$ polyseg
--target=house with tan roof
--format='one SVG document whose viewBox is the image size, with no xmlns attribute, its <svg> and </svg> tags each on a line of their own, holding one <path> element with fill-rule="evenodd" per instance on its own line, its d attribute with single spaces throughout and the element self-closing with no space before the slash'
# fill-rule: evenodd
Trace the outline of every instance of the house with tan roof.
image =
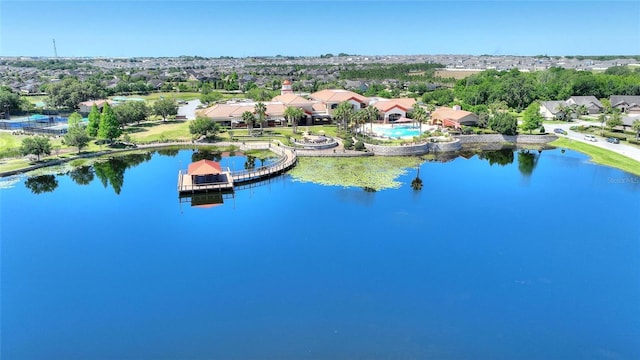
<svg viewBox="0 0 640 360">
<path fill-rule="evenodd" d="M 199 112 L 199 115 L 208 117 L 224 126 L 233 126 L 243 123 L 242 118 L 242 114 L 247 111 L 255 115 L 255 108 L 256 102 L 231 102 L 227 103 L 214 105 Z M 284 112 L 287 106 L 283 103 L 279 101 L 271 101 L 269 102 L 264 102 L 266 109 L 266 119 L 267 123 L 275 124 L 284 121 Z"/>
<path fill-rule="evenodd" d="M 351 91 L 340 89 L 326 89 L 310 94 L 310 99 L 315 100 L 323 105 L 322 110 L 326 113 L 332 115 L 334 110 L 341 103 L 345 101 L 351 103 L 355 110 L 363 109 L 369 104 L 369 99 L 361 95 Z"/>
<path fill-rule="evenodd" d="M 478 116 L 473 113 L 461 109 L 460 106 L 457 105 L 452 108 L 446 107 L 438 107 L 431 115 L 431 121 L 432 125 L 439 125 L 445 127 L 452 127 L 458 129 L 462 126 L 475 126 L 478 122 Z"/>
<path fill-rule="evenodd" d="M 88 114 L 95 103 L 99 111 L 101 111 L 104 106 L 105 103 L 108 103 L 110 106 L 114 104 L 114 101 L 106 99 L 101 99 L 99 100 L 94 100 L 86 101 L 79 103 L 79 113 L 84 114 Z"/>
<path fill-rule="evenodd" d="M 369 105 L 376 107 L 381 115 L 384 123 L 392 123 L 401 118 L 406 118 L 408 112 L 412 111 L 415 103 L 415 99 L 409 98 L 400 98 L 396 99 L 379 99 Z"/>
</svg>

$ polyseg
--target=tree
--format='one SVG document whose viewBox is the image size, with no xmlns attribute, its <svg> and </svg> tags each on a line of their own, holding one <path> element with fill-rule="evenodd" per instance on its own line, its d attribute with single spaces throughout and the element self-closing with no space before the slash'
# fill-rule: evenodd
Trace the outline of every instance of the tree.
<svg viewBox="0 0 640 360">
<path fill-rule="evenodd" d="M 638 120 L 634 120 L 634 121 L 632 124 L 632 128 L 636 133 L 636 140 L 640 139 L 640 119 L 636 119 Z"/>
<path fill-rule="evenodd" d="M 32 154 L 37 156 L 37 160 L 40 161 L 40 156 L 44 154 L 49 156 L 51 153 L 51 144 L 49 139 L 45 137 L 39 136 L 33 137 L 27 137 L 22 140 L 21 152 L 23 156 L 27 155 Z"/>
<path fill-rule="evenodd" d="M 303 110 L 297 107 L 292 106 L 288 106 L 284 111 L 284 115 L 287 120 L 292 126 L 292 130 L 295 135 L 297 127 L 297 123 L 304 115 L 304 114 Z"/>
<path fill-rule="evenodd" d="M 214 102 L 216 102 L 223 99 L 223 94 L 217 91 L 211 91 L 207 93 L 202 92 L 204 93 L 200 96 L 200 101 L 205 104 L 210 104 Z"/>
<path fill-rule="evenodd" d="M 513 115 L 504 111 L 503 113 L 498 113 L 492 116 L 489 120 L 488 124 L 489 128 L 501 134 L 508 135 L 515 135 L 517 130 L 517 118 Z"/>
<path fill-rule="evenodd" d="M 100 119 L 100 123 L 98 131 L 98 138 L 107 140 L 110 142 L 117 138 L 121 135 L 121 130 L 118 121 L 114 112 L 111 106 L 105 102 Z"/>
<path fill-rule="evenodd" d="M 621 114 L 618 112 L 614 112 L 609 118 L 606 123 L 608 128 L 612 129 L 623 124 Z"/>
<path fill-rule="evenodd" d="M 379 109 L 374 106 L 369 106 L 364 110 L 365 112 L 365 120 L 369 121 L 371 125 L 371 131 L 373 131 L 373 122 L 378 120 L 379 116 L 379 111 L 377 110 Z"/>
<path fill-rule="evenodd" d="M 90 140 L 90 136 L 88 134 L 86 129 L 78 122 L 72 122 L 73 113 L 69 118 L 69 125 L 67 133 L 64 136 L 64 143 L 69 146 L 74 146 L 78 148 L 78 153 L 80 153 L 81 149 L 87 146 Z M 78 117 L 80 116 L 78 113 Z"/>
<path fill-rule="evenodd" d="M 242 119 L 247 125 L 248 130 L 251 130 L 253 127 L 255 119 L 255 115 L 252 112 L 248 111 L 244 111 L 241 116 Z"/>
<path fill-rule="evenodd" d="M 601 125 L 601 135 L 604 135 L 604 124 L 605 124 L 607 120 L 607 116 L 604 114 L 600 114 L 598 118 L 599 121 Z"/>
<path fill-rule="evenodd" d="M 158 116 L 161 116 L 164 122 L 169 116 L 173 116 L 177 115 L 178 109 L 178 105 L 175 99 L 165 98 L 161 98 L 154 103 L 153 108 L 153 113 Z"/>
<path fill-rule="evenodd" d="M 351 103 L 347 101 L 341 103 L 336 107 L 334 111 L 333 116 L 341 120 L 343 130 L 347 130 L 347 125 L 355 113 L 353 107 Z"/>
<path fill-rule="evenodd" d="M 259 102 L 254 105 L 254 112 L 256 115 L 261 128 L 261 129 L 264 128 L 264 123 L 266 119 L 266 106 L 263 102 Z"/>
<path fill-rule="evenodd" d="M 10 113 L 12 111 L 17 111 L 21 109 L 21 105 L 20 96 L 17 94 L 12 92 L 11 90 L 2 88 L 0 91 L 0 111 L 4 112 L 7 111 Z"/>
<path fill-rule="evenodd" d="M 92 107 L 88 116 L 88 119 L 87 132 L 90 137 L 95 137 L 98 135 L 98 131 L 100 122 L 100 113 L 95 103 Z"/>
<path fill-rule="evenodd" d="M 210 135 L 214 136 L 218 132 L 220 128 L 219 124 L 212 119 L 207 117 L 203 117 L 199 116 L 189 124 L 189 130 L 192 135 L 199 137 L 204 136 L 206 137 Z"/>
<path fill-rule="evenodd" d="M 149 113 L 149 109 L 144 101 L 128 101 L 113 108 L 113 110 L 119 123 L 121 127 L 123 127 L 128 124 L 134 123 L 134 122 L 139 124 L 142 121 L 146 120 Z"/>
<path fill-rule="evenodd" d="M 530 135 L 533 130 L 540 128 L 544 117 L 540 113 L 540 106 L 538 102 L 532 102 L 526 109 L 523 113 L 523 118 L 522 129 L 525 131 L 529 131 Z"/>
<path fill-rule="evenodd" d="M 362 124 L 363 128 L 368 119 L 368 116 L 365 109 L 363 109 L 356 112 L 355 113 L 352 117 L 352 119 L 354 123 L 354 129 L 358 129 Z M 357 133 L 357 130 L 353 131 Z"/>
<path fill-rule="evenodd" d="M 573 111 L 572 107 L 568 105 L 565 105 L 561 104 L 557 106 L 556 111 L 557 109 L 557 114 L 556 116 L 561 120 L 566 121 L 570 121 L 572 117 Z"/>
<path fill-rule="evenodd" d="M 420 129 L 419 133 L 422 134 L 422 123 L 426 121 L 428 117 L 426 110 L 422 107 L 416 104 L 412 112 L 412 118 L 418 122 L 419 124 Z"/>
</svg>

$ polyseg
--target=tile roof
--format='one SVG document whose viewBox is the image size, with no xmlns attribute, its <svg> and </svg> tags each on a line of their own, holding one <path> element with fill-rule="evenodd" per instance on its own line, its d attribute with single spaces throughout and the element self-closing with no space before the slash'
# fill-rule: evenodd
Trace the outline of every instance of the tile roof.
<svg viewBox="0 0 640 360">
<path fill-rule="evenodd" d="M 444 107 L 439 107 L 431 114 L 431 118 L 435 120 L 443 120 L 448 119 L 457 121 L 469 115 L 472 115 L 473 113 L 463 110 L 457 110 L 452 108 Z"/>
<path fill-rule="evenodd" d="M 351 91 L 339 89 L 326 89 L 311 94 L 310 97 L 324 102 L 343 102 L 352 99 L 362 103 L 369 103 L 367 98 L 356 93 Z"/>
<path fill-rule="evenodd" d="M 219 174 L 222 172 L 220 164 L 216 162 L 209 160 L 204 159 L 190 164 L 188 168 L 188 174 L 198 176 L 204 175 Z"/>
</svg>

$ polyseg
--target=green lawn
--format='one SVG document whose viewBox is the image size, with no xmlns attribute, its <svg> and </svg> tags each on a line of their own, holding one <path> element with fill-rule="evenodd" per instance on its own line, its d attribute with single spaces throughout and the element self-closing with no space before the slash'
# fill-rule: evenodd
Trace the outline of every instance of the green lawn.
<svg viewBox="0 0 640 360">
<path fill-rule="evenodd" d="M 136 95 L 135 97 L 139 97 L 144 99 L 148 101 L 154 101 L 160 99 L 161 97 L 168 98 L 173 98 L 177 100 L 191 100 L 200 98 L 200 93 L 194 92 L 162 92 L 158 93 L 152 93 L 148 95 L 144 95 L 140 96 Z"/>
<path fill-rule="evenodd" d="M 141 125 L 128 127 L 126 131 L 135 142 L 141 144 L 162 141 L 188 141 L 192 139 L 189 129 L 189 122 L 185 121 L 171 121 L 163 122 L 152 122 L 142 123 Z"/>
<path fill-rule="evenodd" d="M 557 147 L 563 147 L 584 153 L 590 156 L 592 161 L 596 163 L 617 168 L 636 175 L 640 176 L 640 162 L 634 160 L 623 155 L 585 143 L 564 138 L 558 138 L 558 139 L 548 144 Z"/>
</svg>

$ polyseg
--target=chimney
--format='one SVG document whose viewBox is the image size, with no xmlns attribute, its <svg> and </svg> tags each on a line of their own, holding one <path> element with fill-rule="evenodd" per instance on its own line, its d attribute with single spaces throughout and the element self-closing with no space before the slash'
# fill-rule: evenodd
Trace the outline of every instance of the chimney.
<svg viewBox="0 0 640 360">
<path fill-rule="evenodd" d="M 452 110 L 459 111 L 461 110 L 461 106 L 459 105 L 454 105 L 452 108 L 454 109 Z"/>
</svg>

